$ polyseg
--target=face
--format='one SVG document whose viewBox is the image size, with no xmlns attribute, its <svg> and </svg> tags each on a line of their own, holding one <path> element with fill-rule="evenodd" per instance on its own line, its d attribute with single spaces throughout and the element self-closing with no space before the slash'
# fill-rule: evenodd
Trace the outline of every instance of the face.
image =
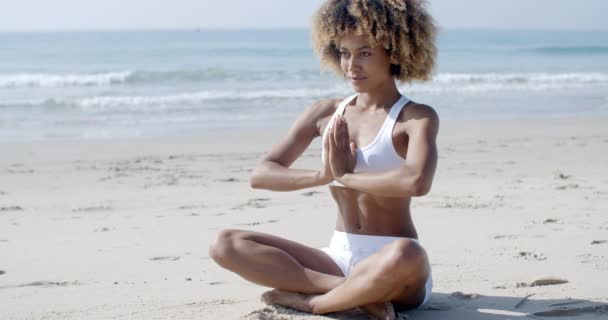
<svg viewBox="0 0 608 320">
<path fill-rule="evenodd" d="M 347 79 L 355 91 L 359 93 L 365 92 L 369 92 L 380 86 L 388 81 L 394 81 L 393 77 L 390 72 L 390 60 L 386 50 L 379 46 L 372 47 L 367 36 L 346 35 L 341 39 L 339 48 L 340 54 L 341 69 Z"/>
</svg>

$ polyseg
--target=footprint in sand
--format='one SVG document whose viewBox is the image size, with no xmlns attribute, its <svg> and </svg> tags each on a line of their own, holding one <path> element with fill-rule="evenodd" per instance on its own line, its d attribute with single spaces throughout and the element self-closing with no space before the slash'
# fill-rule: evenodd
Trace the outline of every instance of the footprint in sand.
<svg viewBox="0 0 608 320">
<path fill-rule="evenodd" d="M 13 211 L 22 211 L 24 210 L 23 207 L 19 206 L 9 206 L 7 207 L 0 207 L 0 211 L 4 212 Z"/>
<path fill-rule="evenodd" d="M 527 260 L 531 259 L 535 260 L 540 261 L 546 260 L 547 258 L 544 254 L 540 253 L 531 252 L 527 252 L 521 251 L 523 252 L 519 252 L 519 254 L 514 257 L 519 258 L 523 258 Z"/>
<path fill-rule="evenodd" d="M 556 223 L 559 221 L 556 219 L 550 218 L 545 220 L 544 219 L 543 224 Z"/>
<path fill-rule="evenodd" d="M 151 261 L 175 261 L 180 259 L 182 257 L 176 256 L 160 256 L 162 257 L 158 257 L 150 258 Z"/>
<path fill-rule="evenodd" d="M 591 242 L 591 245 L 602 244 L 608 243 L 608 241 L 606 240 L 595 240 Z"/>
<path fill-rule="evenodd" d="M 494 236 L 494 239 L 505 239 L 512 240 L 520 238 L 516 235 L 498 235 Z"/>
<path fill-rule="evenodd" d="M 526 287 L 535 287 L 542 286 L 557 285 L 564 284 L 569 282 L 568 280 L 559 278 L 547 277 L 548 278 L 544 278 L 538 279 L 529 284 L 527 283 L 521 282 L 523 283 L 517 283 L 517 288 Z"/>
<path fill-rule="evenodd" d="M 476 299 L 480 297 L 480 295 L 476 293 L 472 293 L 468 294 L 458 291 L 451 294 L 449 295 L 452 297 L 469 300 L 474 299 Z"/>
<path fill-rule="evenodd" d="M 194 302 L 185 304 L 184 306 L 189 307 L 202 307 L 218 305 L 222 305 L 235 304 L 243 302 L 244 301 L 239 300 L 227 299 L 218 299 L 216 300 L 205 301 L 199 302 Z"/>
<path fill-rule="evenodd" d="M 557 171 L 554 176 L 556 180 L 557 179 L 560 180 L 564 180 L 568 179 L 572 177 L 572 175 L 565 174 L 559 171 Z"/>
<path fill-rule="evenodd" d="M 35 282 L 34 282 L 18 285 L 15 287 L 28 287 L 32 286 L 49 287 L 62 287 L 74 285 L 81 285 L 81 283 L 77 281 L 69 282 L 63 282 L 43 281 L 37 281 Z"/>
<path fill-rule="evenodd" d="M 266 223 L 275 223 L 279 221 L 275 219 L 271 219 L 264 222 L 256 221 L 248 223 L 244 223 L 238 224 L 236 225 L 243 226 L 253 226 L 260 225 Z"/>
<path fill-rule="evenodd" d="M 217 179 L 213 181 L 220 182 L 228 183 L 233 182 L 239 182 L 241 181 L 236 178 L 230 177 L 231 178 L 221 179 Z"/>
<path fill-rule="evenodd" d="M 28 174 L 35 173 L 35 170 L 25 167 L 25 165 L 20 163 L 18 163 L 10 166 L 10 168 L 6 170 L 7 173 L 14 174 Z"/>
<path fill-rule="evenodd" d="M 236 224 L 239 226 L 255 226 L 263 224 L 263 222 L 255 221 L 253 222 L 248 223 L 244 223 Z"/>
<path fill-rule="evenodd" d="M 255 208 L 264 208 L 268 207 L 264 204 L 270 200 L 270 198 L 254 198 L 248 200 L 247 203 L 236 206 L 231 209 L 234 210 L 242 210 L 246 207 Z"/>
<path fill-rule="evenodd" d="M 314 191 L 309 191 L 311 192 L 306 192 L 301 194 L 302 196 L 306 196 L 308 197 L 320 194 L 322 194 L 322 192 Z"/>
<path fill-rule="evenodd" d="M 191 205 L 184 205 L 177 208 L 177 210 L 186 210 L 201 209 L 206 208 L 208 207 L 204 204 L 193 204 Z"/>
<path fill-rule="evenodd" d="M 532 313 L 533 316 L 542 317 L 567 317 L 569 318 L 585 314 L 594 314 L 598 316 L 604 316 L 608 311 L 608 304 L 600 304 L 591 306 L 574 308 L 563 307 L 556 309 L 552 310 L 548 310 Z"/>
<path fill-rule="evenodd" d="M 3 275 L 7 273 L 3 270 L 0 270 L 0 275 Z"/>
<path fill-rule="evenodd" d="M 88 207 L 85 207 L 72 209 L 72 212 L 94 212 L 107 211 L 111 211 L 112 209 L 111 207 L 107 206 L 92 206 Z"/>
<path fill-rule="evenodd" d="M 574 183 L 571 183 L 571 184 L 556 186 L 555 189 L 558 190 L 579 189 L 579 185 Z"/>
</svg>

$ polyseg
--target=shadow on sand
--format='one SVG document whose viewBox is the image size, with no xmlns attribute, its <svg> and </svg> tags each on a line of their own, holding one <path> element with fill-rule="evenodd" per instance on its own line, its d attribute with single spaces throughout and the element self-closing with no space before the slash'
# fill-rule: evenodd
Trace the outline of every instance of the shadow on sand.
<svg viewBox="0 0 608 320">
<path fill-rule="evenodd" d="M 405 312 L 400 312 L 398 319 L 427 320 L 500 320 L 535 319 L 574 319 L 578 320 L 589 319 L 608 319 L 608 304 L 586 300 L 572 299 L 534 299 L 534 296 L 522 297 L 487 296 L 472 294 L 464 294 L 457 292 L 452 294 L 434 293 L 430 301 L 422 308 Z M 242 318 L 247 320 L 324 319 L 334 319 L 365 320 L 370 319 L 362 312 L 353 311 L 317 316 L 301 313 L 285 308 L 272 306 L 257 310 Z"/>
</svg>

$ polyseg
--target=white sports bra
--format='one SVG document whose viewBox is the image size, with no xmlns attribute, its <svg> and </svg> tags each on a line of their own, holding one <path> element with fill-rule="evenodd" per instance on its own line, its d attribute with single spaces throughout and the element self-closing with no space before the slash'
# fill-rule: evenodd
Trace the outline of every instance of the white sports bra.
<svg viewBox="0 0 608 320">
<path fill-rule="evenodd" d="M 380 172 L 394 169 L 404 164 L 405 160 L 397 152 L 393 144 L 392 134 L 393 128 L 400 113 L 403 108 L 410 100 L 404 96 L 402 96 L 391 108 L 388 115 L 375 138 L 367 146 L 357 147 L 356 154 L 356 165 L 354 171 L 355 173 L 366 172 Z M 336 115 L 342 115 L 346 107 L 358 94 L 355 94 L 342 101 L 333 115 L 323 133 L 323 144 L 329 130 L 333 125 Z M 328 185 L 335 186 L 344 186 L 335 180 Z M 324 151 L 322 147 L 322 162 L 324 158 Z"/>
</svg>

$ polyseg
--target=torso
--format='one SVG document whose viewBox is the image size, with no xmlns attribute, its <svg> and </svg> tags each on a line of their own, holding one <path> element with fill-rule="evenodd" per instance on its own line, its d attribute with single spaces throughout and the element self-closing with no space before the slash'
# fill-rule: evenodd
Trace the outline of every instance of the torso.
<svg viewBox="0 0 608 320">
<path fill-rule="evenodd" d="M 407 237 L 417 239 L 417 234 L 411 218 L 410 206 L 411 198 L 392 198 L 373 195 L 348 188 L 336 186 L 330 186 L 330 191 L 337 205 L 339 212 L 335 230 L 358 234 Z M 367 146 L 377 135 L 388 114 L 389 108 L 372 112 L 354 107 L 355 99 L 345 109 L 344 116 L 347 121 L 351 140 L 355 142 L 357 146 Z M 408 144 L 408 137 L 405 129 L 408 110 L 416 104 L 410 101 L 401 111 L 392 130 L 392 142 L 399 156 L 405 160 L 407 156 Z M 337 100 L 332 111 L 318 120 L 319 136 L 323 134 L 333 114 L 342 100 Z"/>
</svg>

